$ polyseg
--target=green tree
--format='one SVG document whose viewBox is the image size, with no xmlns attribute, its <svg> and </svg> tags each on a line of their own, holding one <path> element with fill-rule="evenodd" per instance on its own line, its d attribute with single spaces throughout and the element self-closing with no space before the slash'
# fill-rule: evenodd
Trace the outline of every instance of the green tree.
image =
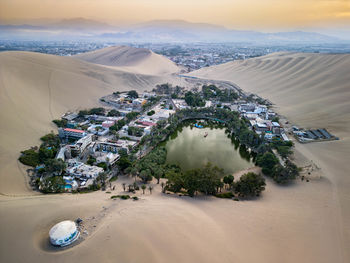
<svg viewBox="0 0 350 263">
<path fill-rule="evenodd" d="M 40 163 L 39 153 L 37 152 L 33 149 L 29 149 L 21 152 L 21 157 L 20 155 L 19 160 L 22 164 L 34 167 L 38 166 Z"/>
<path fill-rule="evenodd" d="M 164 174 L 164 170 L 163 168 L 159 166 L 159 168 L 155 170 L 154 176 L 157 180 L 157 184 L 159 184 L 161 176 L 162 178 Z"/>
<path fill-rule="evenodd" d="M 138 91 L 132 90 L 127 93 L 127 95 L 131 98 L 138 98 L 139 96 L 137 92 Z"/>
<path fill-rule="evenodd" d="M 143 191 L 143 194 L 145 194 L 146 185 L 144 183 L 141 187 Z"/>
<path fill-rule="evenodd" d="M 262 155 L 259 155 L 257 158 L 256 162 L 258 166 L 262 167 L 262 172 L 266 175 L 271 176 L 275 165 L 279 164 L 279 160 L 278 159 L 274 154 L 270 152 L 267 152 Z"/>
<path fill-rule="evenodd" d="M 96 158 L 95 158 L 91 156 L 90 155 L 87 161 L 87 164 L 92 166 L 96 161 Z"/>
<path fill-rule="evenodd" d="M 144 169 L 146 170 L 142 170 L 139 176 L 144 183 L 146 183 L 152 180 L 152 178 L 151 173 L 149 169 Z"/>
<path fill-rule="evenodd" d="M 39 182 L 39 188 L 42 192 L 47 193 L 54 193 L 63 192 L 65 184 L 65 183 L 62 176 L 51 176 L 47 177 L 42 177 L 42 178 Z"/>
<path fill-rule="evenodd" d="M 138 112 L 130 112 L 126 114 L 126 118 L 128 122 L 129 122 L 136 118 L 139 114 Z"/>
<path fill-rule="evenodd" d="M 225 184 L 231 186 L 234 180 L 234 176 L 232 175 L 226 175 L 228 176 L 224 176 L 223 181 Z"/>
<path fill-rule="evenodd" d="M 166 183 L 165 190 L 168 190 L 175 193 L 179 192 L 183 187 L 184 186 L 184 182 L 182 174 L 173 170 L 171 170 L 166 173 L 166 178 L 168 179 Z"/>
<path fill-rule="evenodd" d="M 278 184 L 283 184 L 287 183 L 292 180 L 297 179 L 295 178 L 299 175 L 299 171 L 298 168 L 295 164 L 288 160 L 286 160 L 285 165 L 285 167 L 284 167 L 279 164 L 275 165 L 275 166 L 273 169 L 272 176 L 275 182 L 280 183 Z"/>
<path fill-rule="evenodd" d="M 155 112 L 156 111 L 152 110 L 146 113 L 148 114 L 146 115 L 151 116 L 155 114 Z"/>
<path fill-rule="evenodd" d="M 278 153 L 280 154 L 282 158 L 286 159 L 288 156 L 292 154 L 292 151 L 290 146 L 277 146 L 276 148 Z"/>
<path fill-rule="evenodd" d="M 261 192 L 265 190 L 265 184 L 266 186 L 265 180 L 262 176 L 251 172 L 248 173 L 243 175 L 242 175 L 240 179 L 236 184 L 235 191 L 239 196 L 246 197 L 258 196 L 262 193 Z"/>
<path fill-rule="evenodd" d="M 97 164 L 97 166 L 103 168 L 105 172 L 106 171 L 108 170 L 108 168 L 107 163 L 105 162 L 101 162 Z"/>
<path fill-rule="evenodd" d="M 127 168 L 131 165 L 131 161 L 127 158 L 128 157 L 122 156 L 118 161 L 117 163 L 121 170 L 125 170 Z"/>
<path fill-rule="evenodd" d="M 61 159 L 50 159 L 45 162 L 45 171 L 49 173 L 51 173 L 55 175 L 61 175 L 64 170 L 65 170 L 66 166 L 65 162 Z"/>
<path fill-rule="evenodd" d="M 108 116 L 113 117 L 117 117 L 121 116 L 121 113 L 117 110 L 113 109 L 109 111 L 107 115 Z"/>
<path fill-rule="evenodd" d="M 190 91 L 189 91 L 185 93 L 185 100 L 188 105 L 194 107 L 203 107 L 205 104 L 204 100 L 202 99 L 198 93 L 194 93 Z"/>
<path fill-rule="evenodd" d="M 88 114 L 91 115 L 99 115 L 104 116 L 105 114 L 105 109 L 101 107 L 97 107 L 99 108 L 93 108 L 89 110 Z"/>
</svg>

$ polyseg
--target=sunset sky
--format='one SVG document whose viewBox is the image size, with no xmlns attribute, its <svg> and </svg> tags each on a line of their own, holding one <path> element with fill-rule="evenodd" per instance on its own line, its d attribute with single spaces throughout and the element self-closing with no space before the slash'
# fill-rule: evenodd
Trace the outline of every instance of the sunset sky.
<svg viewBox="0 0 350 263">
<path fill-rule="evenodd" d="M 177 0 L 173 1 L 167 0 L 0 0 L 0 19 L 4 21 L 49 18 L 57 19 L 66 18 L 83 17 L 105 21 L 111 23 L 132 23 L 160 19 L 179 19 L 194 22 L 202 22 L 223 25 L 229 28 L 246 29 L 268 29 L 291 28 L 299 28 L 325 26 L 342 26 L 350 24 L 350 0 Z"/>
</svg>

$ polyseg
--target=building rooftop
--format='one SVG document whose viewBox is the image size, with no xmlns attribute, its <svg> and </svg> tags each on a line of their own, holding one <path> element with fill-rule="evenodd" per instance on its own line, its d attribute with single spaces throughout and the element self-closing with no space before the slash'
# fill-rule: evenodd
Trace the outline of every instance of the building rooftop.
<svg viewBox="0 0 350 263">
<path fill-rule="evenodd" d="M 51 244 L 52 244 L 56 246 L 66 246 L 76 241 L 79 236 L 79 232 L 78 230 L 75 222 L 68 220 L 59 223 L 55 225 L 50 229 L 49 234 Z"/>
<path fill-rule="evenodd" d="M 85 133 L 85 131 L 76 129 L 68 128 L 63 129 L 66 131 L 80 133 Z"/>
</svg>

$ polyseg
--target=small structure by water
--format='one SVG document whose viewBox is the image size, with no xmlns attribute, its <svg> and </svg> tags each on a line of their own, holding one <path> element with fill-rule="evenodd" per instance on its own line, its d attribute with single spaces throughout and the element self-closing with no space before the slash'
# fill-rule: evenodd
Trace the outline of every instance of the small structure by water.
<svg viewBox="0 0 350 263">
<path fill-rule="evenodd" d="M 203 126 L 196 123 L 194 126 L 197 128 L 205 128 Z"/>
<path fill-rule="evenodd" d="M 63 247 L 71 244 L 76 241 L 79 237 L 80 233 L 75 222 L 68 220 L 59 223 L 53 226 L 49 231 L 50 241 L 52 245 L 57 246 Z"/>
</svg>

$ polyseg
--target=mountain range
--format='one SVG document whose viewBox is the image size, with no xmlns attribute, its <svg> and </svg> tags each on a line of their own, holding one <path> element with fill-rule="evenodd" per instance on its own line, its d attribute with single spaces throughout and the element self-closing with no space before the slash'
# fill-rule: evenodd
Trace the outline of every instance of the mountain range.
<svg viewBox="0 0 350 263">
<path fill-rule="evenodd" d="M 73 19 L 66 19 L 44 23 L 30 23 L 30 21 L 24 24 L 0 24 L 0 39 L 22 39 L 20 40 L 34 39 L 41 40 L 53 37 L 58 40 L 70 39 L 71 40 L 98 40 L 128 42 L 230 42 L 271 43 L 332 43 L 342 41 L 342 39 L 324 34 L 310 32 L 300 31 L 269 33 L 265 33 L 257 31 L 235 30 L 216 25 L 203 23 L 193 23 L 181 20 L 157 20 L 126 26 L 116 26 L 102 22 L 83 18 L 75 18 Z"/>
</svg>

